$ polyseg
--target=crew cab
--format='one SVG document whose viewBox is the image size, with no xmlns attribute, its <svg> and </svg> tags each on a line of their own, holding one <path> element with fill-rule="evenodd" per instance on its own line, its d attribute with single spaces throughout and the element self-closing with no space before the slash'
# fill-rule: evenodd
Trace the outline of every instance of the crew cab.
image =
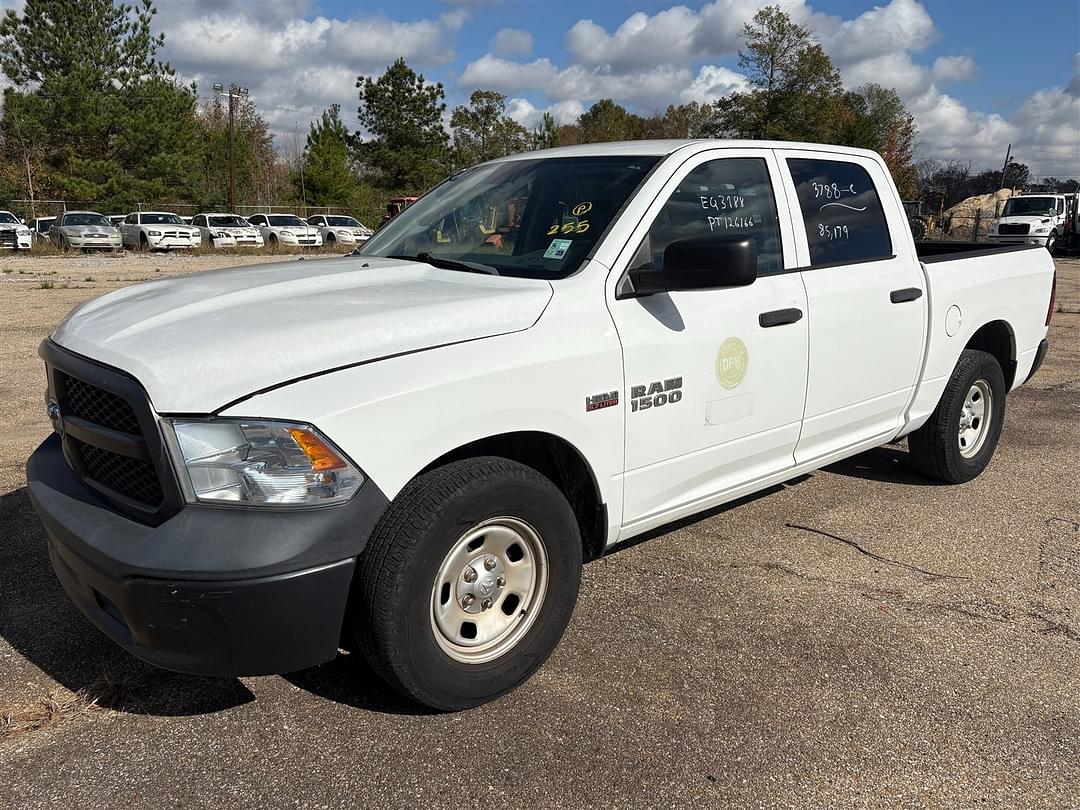
<svg viewBox="0 0 1080 810">
<path fill-rule="evenodd" d="M 258 229 L 266 244 L 270 246 L 285 245 L 283 246 L 320 247 L 323 243 L 319 229 L 311 226 L 298 216 L 290 215 L 268 213 L 270 214 L 256 214 L 246 219 L 253 226 Z"/>
<path fill-rule="evenodd" d="M 1042 246 L 1052 253 L 1066 230 L 1067 217 L 1066 194 L 1022 194 L 1007 198 L 997 223 L 988 235 L 990 241 L 999 244 L 1026 244 Z"/>
<path fill-rule="evenodd" d="M 204 243 L 217 249 L 241 247 L 263 247 L 264 241 L 261 232 L 239 215 L 227 213 L 203 213 L 195 216 L 192 220 L 192 225 L 198 228 Z"/>
<path fill-rule="evenodd" d="M 913 241 L 900 197 L 882 159 L 874 152 L 811 144 L 710 140 L 610 143 L 560 148 L 507 157 L 453 175 L 385 224 L 355 255 L 319 261 L 231 269 L 133 285 L 77 307 L 42 344 L 53 432 L 28 461 L 29 494 L 45 528 L 55 572 L 74 603 L 107 635 L 134 654 L 171 670 L 219 675 L 284 673 L 333 659 L 346 636 L 391 686 L 427 706 L 450 711 L 489 701 L 526 680 L 554 650 L 574 610 L 583 560 L 644 533 L 906 435 L 913 464 L 928 476 L 958 484 L 974 478 L 990 463 L 1002 426 L 1007 394 L 1034 375 L 1046 351 L 1055 280 L 1051 256 L 1035 247 Z"/>
<path fill-rule="evenodd" d="M 145 251 L 195 248 L 201 245 L 201 233 L 198 229 L 185 224 L 179 215 L 169 212 L 159 212 L 144 211 L 128 213 L 119 227 L 124 246 Z"/>
</svg>

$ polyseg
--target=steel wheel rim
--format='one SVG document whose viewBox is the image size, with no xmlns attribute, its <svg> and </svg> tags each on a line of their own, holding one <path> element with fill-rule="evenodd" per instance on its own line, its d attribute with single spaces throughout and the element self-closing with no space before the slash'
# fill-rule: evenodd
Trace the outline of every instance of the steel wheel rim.
<svg viewBox="0 0 1080 810">
<path fill-rule="evenodd" d="M 548 560 L 543 541 L 532 526 L 517 518 L 495 517 L 474 526 L 461 535 L 444 558 L 433 583 L 430 602 L 431 625 L 436 640 L 442 650 L 455 661 L 471 664 L 486 663 L 507 653 L 528 633 L 540 611 L 548 585 Z"/>
<path fill-rule="evenodd" d="M 965 398 L 959 421 L 958 436 L 959 450 L 963 457 L 970 458 L 978 454 L 982 448 L 988 435 L 993 405 L 993 397 L 991 389 L 987 381 L 979 379 L 972 384 Z"/>
</svg>

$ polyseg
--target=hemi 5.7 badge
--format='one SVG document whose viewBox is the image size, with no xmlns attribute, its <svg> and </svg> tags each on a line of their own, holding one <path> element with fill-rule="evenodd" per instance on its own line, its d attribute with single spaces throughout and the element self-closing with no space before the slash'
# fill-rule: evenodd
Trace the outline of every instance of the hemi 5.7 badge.
<svg viewBox="0 0 1080 810">
<path fill-rule="evenodd" d="M 616 406 L 619 402 L 619 392 L 616 390 L 609 392 L 587 396 L 585 402 L 585 411 L 589 412 L 604 408 Z"/>
</svg>

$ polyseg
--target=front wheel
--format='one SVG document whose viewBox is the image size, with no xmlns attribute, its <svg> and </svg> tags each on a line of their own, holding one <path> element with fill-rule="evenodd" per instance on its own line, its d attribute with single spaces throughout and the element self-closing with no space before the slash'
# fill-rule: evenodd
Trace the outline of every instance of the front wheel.
<svg viewBox="0 0 1080 810">
<path fill-rule="evenodd" d="M 1056 248 L 1056 244 L 1057 240 L 1056 233 L 1052 233 L 1047 237 L 1046 248 L 1052 255 Z"/>
<path fill-rule="evenodd" d="M 580 582 L 582 547 L 576 519 L 568 501 L 549 479 L 527 466 L 495 456 L 457 461 L 420 476 L 408 484 L 381 519 L 360 559 L 353 594 L 352 620 L 362 651 L 372 668 L 397 691 L 422 704 L 438 710 L 459 710 L 490 701 L 525 682 L 555 649 L 572 615 Z"/>
<path fill-rule="evenodd" d="M 927 423 L 909 436 L 909 450 L 916 467 L 927 476 L 951 483 L 962 483 L 976 478 L 989 464 L 999 439 L 1004 417 L 1006 390 L 1001 366 L 993 355 L 978 350 L 964 350 L 936 408 Z"/>
</svg>

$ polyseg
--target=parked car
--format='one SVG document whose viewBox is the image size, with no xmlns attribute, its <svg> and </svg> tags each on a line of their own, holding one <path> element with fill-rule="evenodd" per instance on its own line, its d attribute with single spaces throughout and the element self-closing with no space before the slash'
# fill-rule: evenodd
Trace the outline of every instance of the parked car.
<svg viewBox="0 0 1080 810">
<path fill-rule="evenodd" d="M 958 484 L 978 476 L 991 461 L 1003 424 L 1007 394 L 1030 379 L 1044 358 L 1054 303 L 1054 263 L 1044 249 L 914 241 L 886 163 L 874 152 L 829 145 L 710 140 L 600 143 L 526 153 L 482 164 L 439 186 L 384 225 L 356 257 L 268 265 L 169 279 L 111 292 L 74 310 L 42 345 L 54 434 L 34 452 L 27 466 L 29 498 L 41 517 L 56 575 L 71 599 L 102 631 L 132 653 L 172 670 L 226 676 L 290 672 L 335 658 L 344 624 L 356 631 L 359 652 L 394 689 L 427 706 L 451 711 L 490 701 L 528 679 L 555 648 L 575 608 L 583 559 L 668 524 L 906 436 L 913 465 L 931 478 Z M 647 600 L 664 599 L 662 552 L 655 563 Z M 492 207 L 505 232 L 496 246 L 488 240 Z"/>
<path fill-rule="evenodd" d="M 52 225 L 56 218 L 54 217 L 42 217 L 33 219 L 30 224 L 33 241 L 39 243 L 48 242 L 50 238 L 49 233 Z"/>
<path fill-rule="evenodd" d="M 192 220 L 192 225 L 199 229 L 203 243 L 219 249 L 238 247 L 263 247 L 264 241 L 261 232 L 240 215 L 225 213 L 206 213 L 196 215 Z"/>
<path fill-rule="evenodd" d="M 120 228 L 124 246 L 142 250 L 190 249 L 201 245 L 201 230 L 184 224 L 182 220 L 177 214 L 168 212 L 133 212 L 128 214 Z"/>
<path fill-rule="evenodd" d="M 1006 200 L 997 224 L 992 229 L 988 237 L 990 241 L 1000 244 L 1031 244 L 1043 246 L 1052 253 L 1057 245 L 1058 240 L 1066 230 L 1068 219 L 1066 211 L 1067 194 L 1019 194 Z"/>
<path fill-rule="evenodd" d="M 111 224 L 115 227 L 120 228 L 126 219 L 126 215 L 109 215 L 107 218 Z"/>
<path fill-rule="evenodd" d="M 324 243 L 328 245 L 339 244 L 353 246 L 363 243 L 373 234 L 373 230 L 363 225 L 353 217 L 338 215 L 316 215 L 308 218 L 307 223 L 313 227 L 318 228 Z"/>
<path fill-rule="evenodd" d="M 74 249 L 89 250 L 93 249 L 116 251 L 122 249 L 122 239 L 119 229 L 112 225 L 106 217 L 99 213 L 91 211 L 67 211 L 57 217 L 50 228 L 50 238 L 56 246 L 64 250 Z"/>
<path fill-rule="evenodd" d="M 272 214 L 257 214 L 247 218 L 248 222 L 258 229 L 267 245 L 274 246 L 279 244 L 287 246 L 316 247 L 323 245 L 321 236 L 318 229 L 312 227 L 297 215 Z"/>
<path fill-rule="evenodd" d="M 16 250 L 23 249 L 28 251 L 31 247 L 32 236 L 31 230 L 22 220 L 10 212 L 0 210 L 0 248 L 6 248 Z"/>
</svg>

